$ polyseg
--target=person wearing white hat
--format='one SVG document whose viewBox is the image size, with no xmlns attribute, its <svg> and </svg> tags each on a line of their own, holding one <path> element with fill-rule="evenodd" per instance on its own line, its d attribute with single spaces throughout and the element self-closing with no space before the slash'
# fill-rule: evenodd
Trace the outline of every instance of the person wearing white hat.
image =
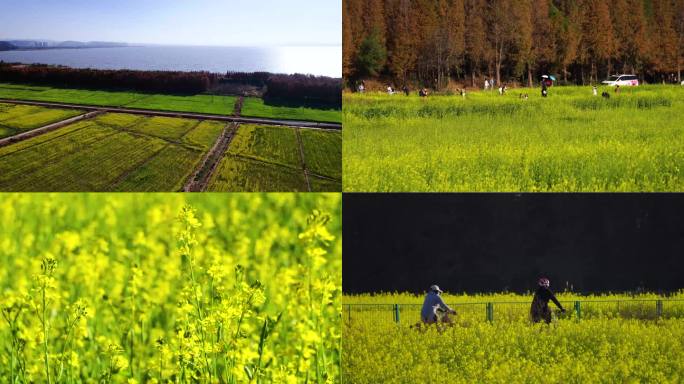
<svg viewBox="0 0 684 384">
<path fill-rule="evenodd" d="M 425 298 L 421 312 L 421 320 L 426 324 L 437 323 L 440 319 L 439 312 L 445 312 L 453 314 L 457 313 L 444 302 L 441 296 L 442 290 L 436 285 L 432 285 Z M 446 323 L 451 322 L 451 319 L 445 314 L 441 319 L 441 321 Z"/>
</svg>

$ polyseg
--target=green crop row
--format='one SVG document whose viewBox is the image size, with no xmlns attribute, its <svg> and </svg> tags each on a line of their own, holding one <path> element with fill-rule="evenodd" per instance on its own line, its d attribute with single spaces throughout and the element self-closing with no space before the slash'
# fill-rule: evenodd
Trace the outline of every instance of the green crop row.
<svg viewBox="0 0 684 384">
<path fill-rule="evenodd" d="M 110 190 L 133 191 L 176 191 L 181 189 L 185 181 L 199 164 L 203 155 L 215 142 L 224 125 L 213 122 L 198 122 L 193 120 L 116 114 L 106 114 L 0 149 L 0 189 L 7 191 L 98 191 Z"/>
<path fill-rule="evenodd" d="M 329 180 L 312 175 L 308 176 L 312 191 L 340 191 L 342 186 L 339 181 L 341 166 L 341 134 L 337 132 L 319 131 L 308 129 L 300 129 L 302 144 L 302 151 L 295 129 L 284 127 L 241 125 L 213 175 L 208 186 L 210 191 L 308 191 L 306 179 L 302 165 L 302 152 L 307 166 L 313 172 L 336 180 Z"/>
</svg>

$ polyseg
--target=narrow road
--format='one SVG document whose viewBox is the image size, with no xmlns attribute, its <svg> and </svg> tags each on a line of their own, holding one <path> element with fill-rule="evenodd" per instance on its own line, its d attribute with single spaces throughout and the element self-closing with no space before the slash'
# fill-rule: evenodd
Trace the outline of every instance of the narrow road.
<svg viewBox="0 0 684 384">
<path fill-rule="evenodd" d="M 210 114 L 205 114 L 185 112 L 175 112 L 118 107 L 104 106 L 93 106 L 77 104 L 35 101 L 30 101 L 0 98 L 0 103 L 7 103 L 25 105 L 62 108 L 70 108 L 91 111 L 137 114 L 151 116 L 173 117 L 221 121 L 251 124 L 274 125 L 297 127 L 331 130 L 342 130 L 342 124 L 334 123 L 273 119 L 267 118 L 258 118 L 227 116 Z"/>
<path fill-rule="evenodd" d="M 183 188 L 183 192 L 201 192 L 206 191 L 210 178 L 216 169 L 237 131 L 239 124 L 232 123 L 226 126 L 212 148 L 208 152 L 203 159 L 201 164 L 190 177 Z"/>
<path fill-rule="evenodd" d="M 98 111 L 96 110 L 64 120 L 60 121 L 41 127 L 23 132 L 6 138 L 0 139 L 0 147 L 1 147 L 31 138 L 57 129 L 62 127 L 82 120 L 91 118 L 104 112 Z"/>
</svg>

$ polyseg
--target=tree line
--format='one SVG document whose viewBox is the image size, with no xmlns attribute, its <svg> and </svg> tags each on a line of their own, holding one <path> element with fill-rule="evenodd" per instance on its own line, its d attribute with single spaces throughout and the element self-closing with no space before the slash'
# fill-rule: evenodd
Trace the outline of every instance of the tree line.
<svg viewBox="0 0 684 384">
<path fill-rule="evenodd" d="M 497 82 L 517 81 L 531 86 L 543 74 L 556 74 L 563 82 L 579 84 L 596 83 L 602 78 L 618 72 L 636 74 L 643 80 L 651 82 L 682 80 L 682 67 L 684 63 L 684 0 L 343 0 L 343 75 L 349 86 L 362 79 L 381 78 L 404 84 L 411 82 L 442 89 L 452 79 L 475 86 L 481 77 L 495 78 Z"/>
<path fill-rule="evenodd" d="M 328 77 L 296 74 L 288 75 L 263 72 L 246 73 L 240 72 L 228 72 L 223 74 L 204 72 L 158 71 L 115 70 L 82 69 L 38 64 L 30 65 L 13 64 L 0 62 L 0 81 L 23 83 L 72 88 L 123 90 L 157 93 L 186 94 L 211 93 L 212 88 L 221 83 L 228 82 L 254 85 L 265 89 L 263 96 L 266 100 L 293 103 L 314 104 L 327 107 L 341 108 L 341 80 Z"/>
</svg>

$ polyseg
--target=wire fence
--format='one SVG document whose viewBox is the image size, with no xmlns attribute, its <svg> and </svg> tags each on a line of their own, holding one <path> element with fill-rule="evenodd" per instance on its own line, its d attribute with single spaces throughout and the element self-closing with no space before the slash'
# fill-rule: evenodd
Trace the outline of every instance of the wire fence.
<svg viewBox="0 0 684 384">
<path fill-rule="evenodd" d="M 629 300 L 559 300 L 566 313 L 560 316 L 577 320 L 597 318 L 620 318 L 650 320 L 676 318 L 684 318 L 684 299 L 631 299 Z M 343 304 L 343 310 L 342 314 L 344 321 L 351 323 L 360 321 L 405 323 L 414 324 L 421 321 L 422 304 Z M 456 311 L 455 318 L 460 320 L 483 321 L 493 322 L 498 321 L 514 322 L 519 321 L 529 321 L 531 302 L 491 302 L 461 303 L 447 304 Z M 553 303 L 549 303 L 550 307 L 554 308 Z"/>
</svg>

